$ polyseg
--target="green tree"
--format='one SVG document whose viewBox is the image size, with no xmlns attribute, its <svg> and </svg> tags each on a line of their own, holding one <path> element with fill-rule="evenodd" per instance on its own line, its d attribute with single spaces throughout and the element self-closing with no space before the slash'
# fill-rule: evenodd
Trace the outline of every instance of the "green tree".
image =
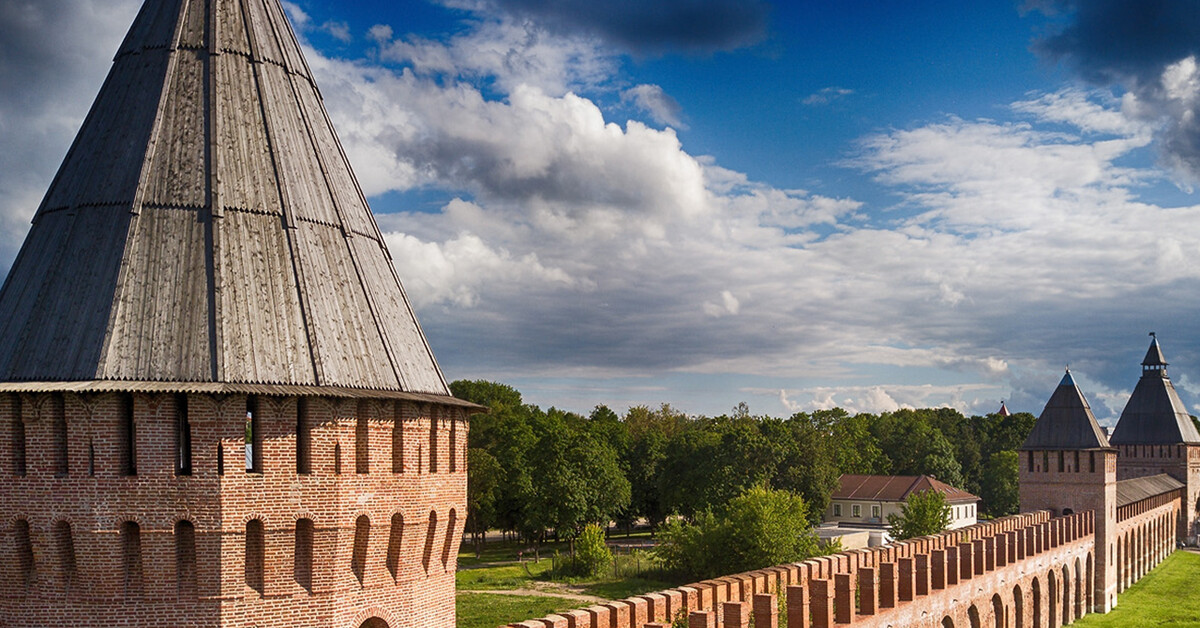
<svg viewBox="0 0 1200 628">
<path fill-rule="evenodd" d="M 944 495 L 940 491 L 926 490 L 911 494 L 901 506 L 901 514 L 889 514 L 888 520 L 892 536 L 899 540 L 914 538 L 939 533 L 945 530 L 951 522 L 951 512 Z"/>
<path fill-rule="evenodd" d="M 1017 514 L 1019 506 L 1019 492 L 1018 469 L 1019 457 L 1017 451 L 1002 451 L 992 454 L 988 461 L 982 480 L 981 488 L 982 510 L 992 517 L 1000 517 Z"/>
<path fill-rule="evenodd" d="M 602 527 L 592 522 L 583 528 L 576 543 L 576 568 L 581 575 L 594 576 L 600 575 L 613 562 L 613 556 L 605 541 L 605 534 Z"/>
<path fill-rule="evenodd" d="M 781 449 L 780 460 L 771 483 L 771 487 L 787 490 L 801 495 L 807 504 L 809 521 L 813 524 L 819 523 L 830 501 L 830 497 L 836 488 L 840 474 L 836 464 L 837 444 L 833 442 L 831 415 L 818 412 L 812 414 L 798 413 L 778 425 L 783 429 L 780 433 L 773 433 L 774 424 L 767 424 L 766 429 L 771 430 L 771 437 Z"/>
<path fill-rule="evenodd" d="M 499 462 L 485 450 L 471 447 L 468 451 L 468 482 L 467 493 L 468 515 L 467 527 L 471 532 L 477 557 L 481 554 L 483 541 L 487 530 L 496 525 L 496 509 L 500 494 L 500 488 L 504 472 Z"/>
<path fill-rule="evenodd" d="M 790 492 L 759 487 L 753 487 L 720 508 L 704 510 L 693 525 L 675 519 L 664 525 L 656 553 L 668 569 L 685 577 L 698 579 L 762 568 L 773 565 L 803 560 L 821 552 L 820 545 L 809 523 L 803 498 Z"/>
<path fill-rule="evenodd" d="M 520 393 L 510 386 L 482 380 L 459 380 L 450 384 L 450 389 L 456 397 L 488 407 L 491 412 L 472 415 L 468 441 L 469 447 L 487 451 L 500 465 L 502 470 L 496 497 L 494 524 L 504 530 L 521 531 L 526 529 L 527 507 L 533 488 L 528 459 L 538 440 L 531 426 L 531 417 L 536 408 L 524 405 Z"/>
<path fill-rule="evenodd" d="M 608 524 L 630 502 L 629 482 L 621 471 L 616 453 L 608 443 L 598 439 L 583 429 L 584 418 L 552 408 L 544 413 L 536 413 L 533 418 L 533 428 L 538 437 L 535 456 L 531 456 L 530 467 L 532 490 L 522 522 L 522 530 L 529 538 L 538 539 L 547 529 L 553 529 L 558 535 L 573 539 L 586 523 Z"/>
</svg>

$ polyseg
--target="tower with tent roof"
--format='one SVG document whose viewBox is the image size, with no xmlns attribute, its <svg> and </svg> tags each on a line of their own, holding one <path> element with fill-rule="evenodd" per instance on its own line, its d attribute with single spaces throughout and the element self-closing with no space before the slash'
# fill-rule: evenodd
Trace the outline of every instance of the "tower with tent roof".
<svg viewBox="0 0 1200 628">
<path fill-rule="evenodd" d="M 455 560 L 465 516 L 467 415 L 475 406 L 453 398 L 410 305 L 279 0 L 146 0 L 114 60 L 111 71 L 33 220 L 33 224 L 0 295 L 0 626 L 66 625 L 426 628 L 453 626 Z"/>
<path fill-rule="evenodd" d="M 1106 438 L 1085 398 L 1068 369 L 1048 401 L 1029 435 L 1019 450 L 1019 512 L 1047 510 L 1054 516 L 1090 511 L 1095 512 L 1095 575 L 1093 579 L 1095 611 L 1108 612 L 1114 605 L 1117 592 L 1117 572 L 1111 556 L 1116 535 L 1114 517 L 1117 501 L 1117 451 Z"/>
<path fill-rule="evenodd" d="M 1111 444 L 1119 450 L 1117 477 L 1122 480 L 1166 474 L 1184 484 L 1184 502 L 1178 529 L 1180 540 L 1194 539 L 1197 533 L 1197 510 L 1200 500 L 1200 435 L 1167 373 L 1167 363 L 1155 334 L 1151 333 L 1151 342 L 1142 364 L 1142 373 L 1131 396 L 1124 409 L 1110 439 Z"/>
</svg>

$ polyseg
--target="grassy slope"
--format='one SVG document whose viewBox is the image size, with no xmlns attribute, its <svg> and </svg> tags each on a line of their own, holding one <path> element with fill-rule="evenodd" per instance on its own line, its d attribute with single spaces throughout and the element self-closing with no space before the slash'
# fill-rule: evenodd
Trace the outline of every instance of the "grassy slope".
<svg viewBox="0 0 1200 628">
<path fill-rule="evenodd" d="M 527 560 L 523 565 L 517 562 L 517 544 L 509 542 L 494 542 L 487 545 L 481 557 L 476 558 L 471 547 L 465 545 L 459 556 L 459 569 L 456 575 L 457 588 L 461 591 L 473 591 L 527 589 L 550 583 L 568 584 L 582 593 L 609 599 L 619 599 L 643 593 L 666 589 L 679 584 L 636 575 L 640 566 L 627 557 L 622 557 L 621 577 L 610 575 L 592 578 L 573 577 L 552 579 L 550 555 L 557 549 L 564 554 L 566 550 L 565 544 L 549 544 L 543 549 L 541 562 Z M 459 593 L 458 598 L 459 628 L 483 627 L 492 628 L 503 623 L 541 617 L 553 612 L 589 606 L 588 602 L 542 597 L 522 597 L 503 595 Z M 651 576 L 652 571 L 642 575 Z"/>
<path fill-rule="evenodd" d="M 1073 625 L 1079 628 L 1125 628 L 1129 627 L 1148 628 L 1167 626 L 1174 628 L 1200 627 L 1200 592 L 1197 588 L 1200 577 L 1200 554 L 1177 551 L 1135 585 L 1118 596 L 1118 608 L 1105 615 L 1094 614 L 1086 616 Z"/>
<path fill-rule="evenodd" d="M 511 622 L 516 622 L 545 616 L 552 613 L 578 607 L 569 600 L 543 597 L 532 597 L 486 594 L 458 594 L 457 599 L 457 628 L 493 628 Z"/>
</svg>

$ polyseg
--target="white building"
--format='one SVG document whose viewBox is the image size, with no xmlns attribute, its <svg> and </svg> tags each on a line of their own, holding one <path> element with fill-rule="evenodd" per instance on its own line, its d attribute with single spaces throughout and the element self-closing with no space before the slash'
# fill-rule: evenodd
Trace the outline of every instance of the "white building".
<svg viewBox="0 0 1200 628">
<path fill-rule="evenodd" d="M 888 476 L 843 474 L 839 479 L 839 487 L 833 494 L 825 516 L 825 526 L 835 525 L 842 530 L 873 530 L 871 545 L 889 542 L 887 518 L 890 514 L 901 514 L 901 506 L 911 494 L 928 490 L 938 491 L 945 495 L 947 504 L 951 507 L 951 522 L 948 529 L 962 528 L 977 523 L 977 511 L 978 497 L 929 476 Z"/>
</svg>

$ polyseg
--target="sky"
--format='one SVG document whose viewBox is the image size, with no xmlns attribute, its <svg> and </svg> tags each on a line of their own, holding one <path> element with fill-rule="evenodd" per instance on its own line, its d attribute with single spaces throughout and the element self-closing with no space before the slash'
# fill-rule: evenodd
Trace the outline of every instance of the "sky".
<svg viewBox="0 0 1200 628">
<path fill-rule="evenodd" d="M 780 416 L 836 406 L 865 413 L 947 405 L 971 415 L 995 411 L 1003 399 L 1012 410 L 1039 413 L 1068 365 L 1102 424 L 1113 425 L 1136 382 L 1151 330 L 1157 333 L 1187 407 L 1200 405 L 1200 198 L 1200 4 L 1189 0 L 1095 0 L 955 1 L 582 0 L 292 0 L 284 5 L 446 379 L 487 379 L 514 385 L 530 403 L 587 413 L 597 403 L 616 409 L 667 403 L 688 413 L 717 415 L 745 401 L 753 413 Z M 137 0 L 0 0 L 0 273 L 6 274 L 42 196 L 75 135 L 141 2 Z"/>
</svg>

